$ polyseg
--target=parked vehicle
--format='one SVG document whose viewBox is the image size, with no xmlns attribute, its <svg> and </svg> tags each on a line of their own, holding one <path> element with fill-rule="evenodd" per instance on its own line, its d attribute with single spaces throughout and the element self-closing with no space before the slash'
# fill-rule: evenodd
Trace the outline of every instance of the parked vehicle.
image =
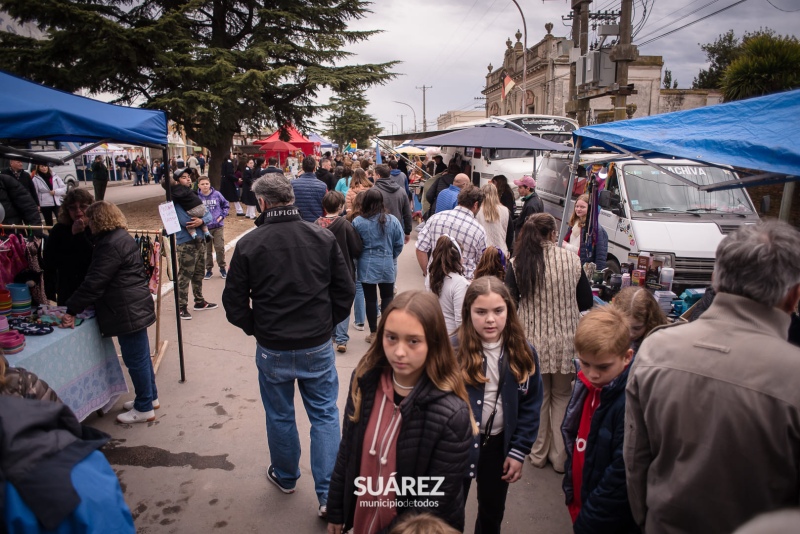
<svg viewBox="0 0 800 534">
<path fill-rule="evenodd" d="M 53 165 L 50 167 L 52 172 L 62 178 L 62 179 L 67 186 L 68 190 L 79 186 L 79 182 L 75 159 L 71 159 L 60 165 Z M 49 157 L 60 159 L 67 156 L 71 153 L 62 149 L 58 151 L 41 151 L 40 153 Z M 26 162 L 24 165 L 25 170 L 32 174 L 36 164 Z"/>
<path fill-rule="evenodd" d="M 744 224 L 754 224 L 759 218 L 745 189 L 737 188 L 711 192 L 702 191 L 682 182 L 654 167 L 622 155 L 616 158 L 612 154 L 583 152 L 579 165 L 589 165 L 594 161 L 614 162 L 614 170 L 609 173 L 599 200 L 601 209 L 598 220 L 609 236 L 608 266 L 612 271 L 620 272 L 620 263 L 635 261 L 640 253 L 647 252 L 653 257 L 663 257 L 664 266 L 675 268 L 673 287 L 676 293 L 687 287 L 703 287 L 710 284 L 716 249 L 722 238 Z M 547 154 L 538 170 L 536 191 L 543 201 L 545 210 L 561 221 L 565 203 L 569 203 L 568 213 L 572 212 L 575 200 L 584 191 L 575 186 L 568 196 L 566 189 L 569 179 L 572 156 L 568 154 Z M 731 169 L 708 166 L 685 160 L 653 159 L 654 163 L 686 179 L 701 185 L 719 183 L 739 178 Z"/>
</svg>

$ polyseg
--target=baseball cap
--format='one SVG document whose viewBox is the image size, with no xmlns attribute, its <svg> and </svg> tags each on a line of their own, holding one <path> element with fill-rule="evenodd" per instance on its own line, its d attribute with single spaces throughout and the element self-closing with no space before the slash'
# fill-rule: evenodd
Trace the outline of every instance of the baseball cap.
<svg viewBox="0 0 800 534">
<path fill-rule="evenodd" d="M 526 186 L 532 189 L 536 187 L 536 182 L 530 175 L 524 175 L 521 179 L 513 181 L 515 185 L 520 186 Z"/>
</svg>

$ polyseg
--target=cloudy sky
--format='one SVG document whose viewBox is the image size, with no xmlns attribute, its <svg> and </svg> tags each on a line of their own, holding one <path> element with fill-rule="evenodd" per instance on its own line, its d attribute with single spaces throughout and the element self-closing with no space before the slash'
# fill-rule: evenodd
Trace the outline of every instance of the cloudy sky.
<svg viewBox="0 0 800 534">
<path fill-rule="evenodd" d="M 415 87 L 432 86 L 427 92 L 427 119 L 430 130 L 439 114 L 451 110 L 471 110 L 478 106 L 489 62 L 496 66 L 502 63 L 506 40 L 522 27 L 520 14 L 510 0 L 375 0 L 371 7 L 373 14 L 351 24 L 353 30 L 379 29 L 384 31 L 363 43 L 349 47 L 358 63 L 375 63 L 397 60 L 403 61 L 395 70 L 401 75 L 384 86 L 368 89 L 367 94 L 371 102 L 369 110 L 389 133 L 392 128 L 399 133 L 401 113 L 406 131 L 411 131 L 413 120 L 411 109 L 394 101 L 406 102 L 414 109 L 418 129 L 422 127 L 422 92 Z M 706 67 L 705 56 L 698 45 L 714 41 L 718 35 L 732 28 L 737 35 L 763 27 L 769 27 L 782 34 L 800 34 L 800 0 L 747 0 L 717 14 L 711 14 L 740 1 L 732 0 L 645 0 L 651 13 L 633 42 L 638 44 L 706 16 L 711 16 L 641 48 L 641 55 L 661 55 L 681 88 L 688 88 L 700 69 Z M 527 21 L 529 47 L 541 40 L 546 33 L 545 24 L 552 21 L 554 36 L 570 36 L 571 28 L 561 21 L 570 12 L 568 0 L 518 0 Z M 589 7 L 593 11 L 619 9 L 620 0 L 594 0 Z M 642 20 L 642 0 L 635 0 L 634 26 Z"/>
</svg>

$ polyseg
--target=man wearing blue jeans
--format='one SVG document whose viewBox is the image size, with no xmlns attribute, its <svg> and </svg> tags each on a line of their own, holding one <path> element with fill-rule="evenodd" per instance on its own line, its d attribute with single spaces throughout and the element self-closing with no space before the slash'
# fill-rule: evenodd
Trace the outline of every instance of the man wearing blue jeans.
<svg viewBox="0 0 800 534">
<path fill-rule="evenodd" d="M 301 446 L 296 424 L 293 398 L 296 381 L 311 424 L 310 462 L 318 501 L 318 515 L 326 519 L 328 490 L 340 439 L 339 412 L 337 407 L 338 379 L 331 337 L 335 327 L 349 315 L 355 293 L 354 282 L 334 235 L 325 229 L 303 220 L 294 204 L 294 194 L 291 182 L 281 174 L 270 173 L 255 181 L 253 189 L 262 212 L 255 223 L 257 228 L 239 241 L 232 257 L 222 298 L 228 321 L 256 338 L 256 357 L 261 395 L 266 415 L 267 438 L 271 461 L 266 478 L 284 493 L 293 493 L 300 475 L 299 464 Z"/>
</svg>

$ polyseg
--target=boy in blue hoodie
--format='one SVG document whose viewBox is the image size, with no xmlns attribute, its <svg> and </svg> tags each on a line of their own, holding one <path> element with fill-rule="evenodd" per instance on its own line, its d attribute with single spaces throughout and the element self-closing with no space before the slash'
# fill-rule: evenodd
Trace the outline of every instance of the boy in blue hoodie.
<svg viewBox="0 0 800 534">
<path fill-rule="evenodd" d="M 562 433 L 567 454 L 563 487 L 575 533 L 610 534 L 623 534 L 640 532 L 633 519 L 628 500 L 623 452 L 625 401 L 625 390 L 633 352 L 630 348 L 630 334 L 628 321 L 625 315 L 609 306 L 591 311 L 581 319 L 576 330 L 574 341 L 580 367 L 562 426 Z"/>
<path fill-rule="evenodd" d="M 208 176 L 201 176 L 198 182 L 198 195 L 201 200 L 213 218 L 213 222 L 207 226 L 212 238 L 211 242 L 206 243 L 206 270 L 205 279 L 210 279 L 212 275 L 213 262 L 212 249 L 216 252 L 217 263 L 220 269 L 220 275 L 224 280 L 227 275 L 226 269 L 224 233 L 224 220 L 227 216 L 229 212 L 229 203 L 220 193 L 211 186 Z"/>
</svg>

